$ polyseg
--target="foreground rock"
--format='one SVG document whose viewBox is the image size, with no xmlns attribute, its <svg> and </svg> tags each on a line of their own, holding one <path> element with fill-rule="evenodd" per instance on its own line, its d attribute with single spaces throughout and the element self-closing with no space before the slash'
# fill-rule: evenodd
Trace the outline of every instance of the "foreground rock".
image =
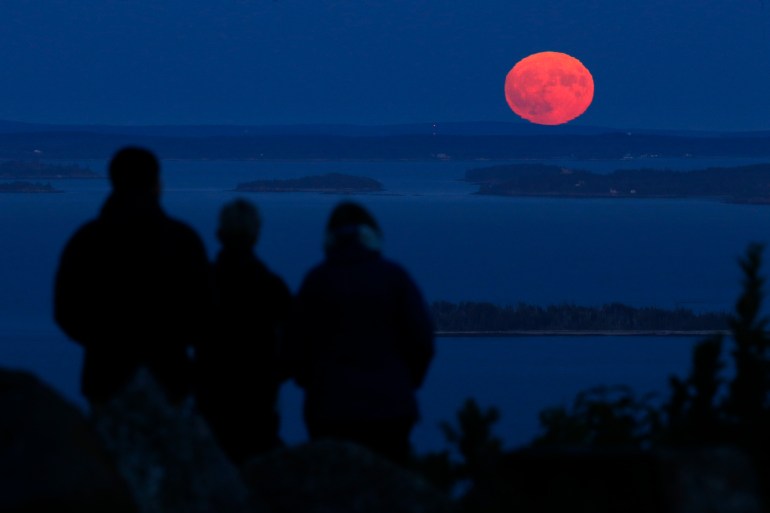
<svg viewBox="0 0 770 513">
<path fill-rule="evenodd" d="M 761 490 L 754 465 L 748 453 L 740 449 L 728 447 L 713 447 L 705 449 L 658 451 L 658 457 L 665 472 L 662 476 L 663 482 L 664 496 L 672 511 L 679 513 L 694 513 L 708 511 L 723 513 L 760 513 L 764 511 Z"/>
<path fill-rule="evenodd" d="M 226 457 L 214 440 L 203 420 L 196 414 L 190 404 L 175 406 L 169 404 L 164 394 L 148 372 L 141 370 L 125 390 L 104 407 L 94 411 L 93 421 L 107 448 L 116 459 L 119 472 L 126 480 L 142 513 L 192 513 L 201 512 L 241 513 L 265 511 L 251 499 L 238 471 Z"/>
<path fill-rule="evenodd" d="M 127 487 L 116 471 L 114 465 L 101 445 L 99 439 L 82 413 L 37 378 L 26 372 L 0 370 L 0 487 L 0 512 L 26 512 L 39 511 L 88 513 L 92 512 L 129 513 L 136 510 Z"/>
<path fill-rule="evenodd" d="M 708 513 L 759 513 L 763 511 L 761 493 L 750 458 L 746 453 L 733 448 L 719 447 L 652 451 L 611 449 L 577 450 L 522 450 L 505 455 L 486 479 L 477 483 L 462 502 L 462 511 L 473 512 L 515 511 L 521 513 L 561 513 L 569 511 L 584 511 L 594 513 Z"/>
<path fill-rule="evenodd" d="M 251 489 L 265 501 L 273 510 L 288 513 L 395 513 L 442 513 L 451 511 L 451 504 L 448 499 L 419 476 L 392 463 L 364 448 L 350 443 L 331 441 L 320 441 L 286 449 L 282 449 L 248 463 L 243 470 L 245 478 Z"/>
</svg>

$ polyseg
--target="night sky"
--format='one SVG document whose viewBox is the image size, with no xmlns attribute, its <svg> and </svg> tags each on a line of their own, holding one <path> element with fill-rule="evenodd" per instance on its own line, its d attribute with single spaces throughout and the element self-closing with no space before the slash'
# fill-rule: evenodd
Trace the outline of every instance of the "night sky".
<svg viewBox="0 0 770 513">
<path fill-rule="evenodd" d="M 531 53 L 546 50 L 566 52 L 581 60 L 592 73 L 597 87 L 593 105 L 574 124 L 625 129 L 640 128 L 732 131 L 770 130 L 770 5 L 761 0 L 132 0 L 3 0 L 0 10 L 0 66 L 5 71 L 0 86 L 0 120 L 67 124 L 231 124 L 252 125 L 318 123 L 385 124 L 472 121 L 522 121 L 508 109 L 503 92 L 504 76 L 517 61 Z"/>
</svg>

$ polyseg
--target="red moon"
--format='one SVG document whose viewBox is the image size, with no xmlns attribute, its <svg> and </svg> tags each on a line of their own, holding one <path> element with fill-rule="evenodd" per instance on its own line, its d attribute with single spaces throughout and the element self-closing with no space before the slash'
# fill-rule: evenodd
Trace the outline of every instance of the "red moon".
<svg viewBox="0 0 770 513">
<path fill-rule="evenodd" d="M 540 52 L 529 56 L 519 61 L 507 74 L 505 82 L 505 94 L 507 102 L 511 109 L 521 117 L 537 124 L 550 125 L 557 125 L 569 122 L 584 113 L 593 100 L 594 88 L 593 78 L 588 70 L 578 59 L 560 52 Z"/>
</svg>

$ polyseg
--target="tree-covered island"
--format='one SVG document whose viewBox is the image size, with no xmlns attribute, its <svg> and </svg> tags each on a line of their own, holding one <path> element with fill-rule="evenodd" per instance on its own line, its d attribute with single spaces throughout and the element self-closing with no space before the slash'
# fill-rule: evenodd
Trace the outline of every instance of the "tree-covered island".
<svg viewBox="0 0 770 513">
<path fill-rule="evenodd" d="M 676 171 L 664 169 L 644 169 L 616 170 L 607 174 L 600 174 L 588 171 L 553 165 L 533 164 L 517 164 L 471 169 L 466 172 L 465 180 L 480 185 L 477 194 L 509 196 L 533 196 L 579 198 L 706 198 L 738 203 L 770 204 L 770 163 L 732 167 L 717 167 L 688 171 Z"/>
<path fill-rule="evenodd" d="M 0 183 L 0 193 L 57 193 L 62 191 L 53 187 L 50 183 L 44 183 L 21 181 L 13 181 L 15 182 Z"/>
<path fill-rule="evenodd" d="M 92 178 L 98 178 L 101 176 L 88 168 L 74 164 L 56 164 L 45 162 L 38 160 L 6 160 L 0 162 L 0 179 L 64 179 L 75 178 L 79 179 Z"/>
<path fill-rule="evenodd" d="M 502 306 L 486 302 L 465 302 L 455 303 L 444 301 L 437 301 L 430 306 L 438 334 L 466 336 L 480 335 L 581 334 L 625 334 L 690 335 L 726 331 L 728 327 L 728 315 L 723 312 L 711 312 L 697 313 L 685 308 L 667 309 L 655 307 L 635 307 L 619 303 L 611 303 L 596 307 L 565 304 L 542 306 L 520 303 L 514 306 Z"/>
<path fill-rule="evenodd" d="M 383 185 L 378 181 L 371 178 L 335 173 L 330 173 L 325 175 L 309 176 L 293 179 L 280 179 L 260 180 L 237 184 L 235 190 L 241 192 L 311 192 L 334 193 L 371 193 L 384 191 Z"/>
</svg>

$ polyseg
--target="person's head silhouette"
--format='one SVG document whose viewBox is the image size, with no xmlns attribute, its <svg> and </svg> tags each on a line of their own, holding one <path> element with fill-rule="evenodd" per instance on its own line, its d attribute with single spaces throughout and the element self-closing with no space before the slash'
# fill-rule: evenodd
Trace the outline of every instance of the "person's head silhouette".
<svg viewBox="0 0 770 513">
<path fill-rule="evenodd" d="M 145 149 L 137 147 L 124 147 L 115 153 L 109 165 L 109 175 L 112 186 L 114 192 L 121 195 L 135 195 L 158 194 L 160 187 L 159 175 L 160 169 L 159 161 L 153 153 Z"/>
<path fill-rule="evenodd" d="M 334 250 L 353 245 L 360 245 L 369 250 L 379 252 L 382 245 L 382 232 L 376 220 L 364 207 L 357 203 L 345 201 L 338 204 L 332 212 L 328 221 L 326 231 L 326 238 L 324 246 L 327 253 Z"/>
<path fill-rule="evenodd" d="M 250 247 L 256 244 L 259 237 L 261 225 L 261 219 L 257 207 L 250 202 L 244 199 L 237 199 L 224 205 L 220 212 L 217 236 L 223 246 L 230 247 Z"/>
<path fill-rule="evenodd" d="M 367 226 L 381 235 L 381 231 L 378 224 L 374 218 L 364 207 L 357 203 L 349 201 L 345 201 L 338 204 L 331 213 L 327 226 L 327 231 L 335 231 L 350 226 Z"/>
</svg>

